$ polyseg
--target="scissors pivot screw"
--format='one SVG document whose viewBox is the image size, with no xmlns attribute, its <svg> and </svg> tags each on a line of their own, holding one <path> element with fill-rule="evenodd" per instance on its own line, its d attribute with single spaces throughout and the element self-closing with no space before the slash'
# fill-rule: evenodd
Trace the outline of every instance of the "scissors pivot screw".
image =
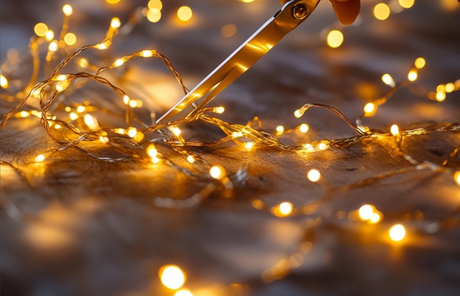
<svg viewBox="0 0 460 296">
<path fill-rule="evenodd" d="M 293 11 L 293 15 L 297 20 L 301 20 L 305 18 L 308 14 L 308 10 L 305 5 L 301 4 L 297 4 L 299 5 L 294 6 Z"/>
</svg>

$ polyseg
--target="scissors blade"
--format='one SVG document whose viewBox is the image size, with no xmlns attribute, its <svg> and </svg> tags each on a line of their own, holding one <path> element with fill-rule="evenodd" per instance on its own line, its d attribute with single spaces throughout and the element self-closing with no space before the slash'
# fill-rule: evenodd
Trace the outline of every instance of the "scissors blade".
<svg viewBox="0 0 460 296">
<path fill-rule="evenodd" d="M 194 111 L 199 109 L 210 101 L 235 80 L 245 72 L 281 40 L 284 36 L 290 32 L 306 19 L 313 12 L 320 0 L 293 0 L 288 2 L 272 17 L 263 25 L 245 42 L 193 89 L 180 101 L 160 118 L 157 120 L 157 124 L 169 119 L 183 111 L 186 107 L 203 98 L 209 94 L 202 102 L 197 109 L 191 111 L 187 116 L 192 115 Z"/>
</svg>

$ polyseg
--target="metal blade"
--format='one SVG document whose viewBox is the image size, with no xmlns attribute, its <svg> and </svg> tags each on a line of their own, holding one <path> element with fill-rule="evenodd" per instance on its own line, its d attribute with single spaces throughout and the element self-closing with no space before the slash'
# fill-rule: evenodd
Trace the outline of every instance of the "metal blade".
<svg viewBox="0 0 460 296">
<path fill-rule="evenodd" d="M 292 0 L 285 4 L 281 10 L 279 11 L 262 26 L 245 42 L 212 72 L 180 101 L 157 121 L 157 124 L 165 121 L 183 111 L 186 107 L 199 100 L 205 97 L 208 93 L 212 92 L 212 95 L 205 99 L 200 105 L 201 108 L 210 101 L 224 89 L 246 71 L 281 40 L 284 36 L 290 32 L 306 19 L 316 7 L 320 0 Z M 221 83 L 225 80 L 225 83 Z"/>
</svg>

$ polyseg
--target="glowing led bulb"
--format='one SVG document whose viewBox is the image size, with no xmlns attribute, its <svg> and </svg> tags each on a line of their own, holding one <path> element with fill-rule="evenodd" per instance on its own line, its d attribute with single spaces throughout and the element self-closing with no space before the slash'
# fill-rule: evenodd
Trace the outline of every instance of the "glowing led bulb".
<svg viewBox="0 0 460 296">
<path fill-rule="evenodd" d="M 384 74 L 382 77 L 382 81 L 386 84 L 393 87 L 395 84 L 393 78 L 388 74 Z"/>
<path fill-rule="evenodd" d="M 309 171 L 307 175 L 308 179 L 312 182 L 316 182 L 320 180 L 321 176 L 320 172 L 318 170 L 314 169 L 313 169 Z"/>
<path fill-rule="evenodd" d="M 153 52 L 150 50 L 144 50 L 141 52 L 141 56 L 144 57 L 151 57 L 153 56 Z"/>
<path fill-rule="evenodd" d="M 436 95 L 436 100 L 439 102 L 441 102 L 445 100 L 446 98 L 446 94 L 443 92 L 437 92 Z"/>
<path fill-rule="evenodd" d="M 285 130 L 284 126 L 280 125 L 281 126 L 277 126 L 276 129 L 276 133 L 279 135 L 283 134 Z"/>
<path fill-rule="evenodd" d="M 362 205 L 358 211 L 359 216 L 361 220 L 365 221 L 370 220 L 374 212 L 374 207 L 371 205 Z"/>
<path fill-rule="evenodd" d="M 116 4 L 120 2 L 120 0 L 106 0 L 107 3 L 112 4 Z"/>
<path fill-rule="evenodd" d="M 407 9 L 412 7 L 414 5 L 415 1 L 416 0 L 398 0 L 400 6 Z"/>
<path fill-rule="evenodd" d="M 171 129 L 172 133 L 176 136 L 178 136 L 182 133 L 181 132 L 180 128 L 176 127 L 172 127 Z"/>
<path fill-rule="evenodd" d="M 456 171 L 458 172 L 455 172 L 454 177 L 454 179 L 459 186 L 460 186 L 460 171 Z"/>
<path fill-rule="evenodd" d="M 9 84 L 7 78 L 2 75 L 0 75 L 0 86 L 5 89 L 7 88 Z"/>
<path fill-rule="evenodd" d="M 71 6 L 72 5 L 67 4 L 63 6 L 63 11 L 66 16 L 70 16 L 73 12 L 73 10 Z"/>
<path fill-rule="evenodd" d="M 50 43 L 48 48 L 50 52 L 54 52 L 57 51 L 58 47 L 58 43 L 56 40 Z"/>
<path fill-rule="evenodd" d="M 184 284 L 186 279 L 185 274 L 178 266 L 172 265 L 168 265 L 170 266 L 165 266 L 161 268 L 160 269 L 160 278 L 163 285 L 170 289 L 171 289 L 175 290 L 180 288 Z"/>
<path fill-rule="evenodd" d="M 176 296 L 193 296 L 193 295 L 189 290 L 183 289 L 178 291 L 173 295 Z"/>
<path fill-rule="evenodd" d="M 194 163 L 195 161 L 195 160 L 194 156 L 190 155 L 187 157 L 187 161 L 190 163 Z"/>
<path fill-rule="evenodd" d="M 251 3 L 255 1 L 253 0 L 239 0 L 242 2 L 247 3 Z"/>
<path fill-rule="evenodd" d="M 118 67 L 124 64 L 124 60 L 122 59 L 117 59 L 114 63 L 113 65 L 116 67 Z"/>
<path fill-rule="evenodd" d="M 43 154 L 39 154 L 35 159 L 36 162 L 43 162 L 45 160 L 45 156 Z"/>
<path fill-rule="evenodd" d="M 246 149 L 250 150 L 254 147 L 254 143 L 252 142 L 246 142 L 244 145 Z"/>
<path fill-rule="evenodd" d="M 218 166 L 213 166 L 210 170 L 210 172 L 209 172 L 212 178 L 217 179 L 222 179 L 225 175 L 225 173 L 222 167 Z"/>
<path fill-rule="evenodd" d="M 416 70 L 411 70 L 408 74 L 408 80 L 412 82 L 416 80 L 418 76 L 418 74 Z"/>
<path fill-rule="evenodd" d="M 75 44 L 77 40 L 77 38 L 75 34 L 71 33 L 67 33 L 64 37 L 64 41 L 66 44 L 71 46 Z"/>
<path fill-rule="evenodd" d="M 152 158 L 157 157 L 158 153 L 158 152 L 154 144 L 153 143 L 151 144 L 147 147 L 147 154 Z"/>
<path fill-rule="evenodd" d="M 190 20 L 192 18 L 193 14 L 193 13 L 190 7 L 186 6 L 183 6 L 179 8 L 177 12 L 177 15 L 180 20 L 185 22 Z"/>
<path fill-rule="evenodd" d="M 75 113 L 73 112 L 69 114 L 70 119 L 72 120 L 76 120 L 78 117 L 79 116 Z"/>
<path fill-rule="evenodd" d="M 100 138 L 99 138 L 102 143 L 107 144 L 109 142 L 109 138 L 108 137 L 100 136 Z"/>
<path fill-rule="evenodd" d="M 292 213 L 293 207 L 292 203 L 288 202 L 284 202 L 280 204 L 278 208 L 280 213 L 285 216 L 290 215 Z"/>
<path fill-rule="evenodd" d="M 307 133 L 309 129 L 309 128 L 308 124 L 301 124 L 299 128 L 300 132 L 303 133 Z"/>
<path fill-rule="evenodd" d="M 213 109 L 214 112 L 218 114 L 223 114 L 225 112 L 225 108 L 221 106 L 222 107 L 217 107 Z"/>
<path fill-rule="evenodd" d="M 420 57 L 416 59 L 415 63 L 414 63 L 416 68 L 419 69 L 421 69 L 425 67 L 426 63 L 425 59 L 421 57 Z"/>
<path fill-rule="evenodd" d="M 120 20 L 116 17 L 114 18 L 112 18 L 111 23 L 111 27 L 116 29 L 120 27 L 121 25 L 121 24 Z"/>
<path fill-rule="evenodd" d="M 395 241 L 400 241 L 405 237 L 406 233 L 406 231 L 403 225 L 399 224 L 392 226 L 389 231 L 389 235 L 392 240 Z"/>
<path fill-rule="evenodd" d="M 103 43 L 96 45 L 95 47 L 100 50 L 104 50 L 107 49 L 107 44 Z"/>
<path fill-rule="evenodd" d="M 94 117 L 89 114 L 86 114 L 84 117 L 84 121 L 87 126 L 92 130 L 94 130 L 98 129 L 99 126 L 97 121 Z"/>
<path fill-rule="evenodd" d="M 156 9 L 160 11 L 162 10 L 163 6 L 163 4 L 161 0 L 150 0 L 148 3 L 148 8 L 153 10 Z"/>
<path fill-rule="evenodd" d="M 378 213 L 374 212 L 374 214 L 373 212 L 369 220 L 372 224 L 376 224 L 376 223 L 380 222 L 381 218 L 381 215 Z"/>
<path fill-rule="evenodd" d="M 448 83 L 445 85 L 445 89 L 446 93 L 450 93 L 454 91 L 455 90 L 455 86 L 454 83 Z"/>
<path fill-rule="evenodd" d="M 34 27 L 34 31 L 36 35 L 41 37 L 45 36 L 48 31 L 48 26 L 46 24 L 42 23 L 37 23 Z"/>
<path fill-rule="evenodd" d="M 51 41 L 54 37 L 54 32 L 52 30 L 48 30 L 45 34 L 45 37 L 47 41 Z"/>
<path fill-rule="evenodd" d="M 374 104 L 372 103 L 367 103 L 364 107 L 364 112 L 367 114 L 372 114 L 375 110 L 376 109 Z"/>
<path fill-rule="evenodd" d="M 134 127 L 130 127 L 132 128 L 128 128 L 128 136 L 132 138 L 134 138 L 137 134 L 138 132 L 136 128 Z"/>
<path fill-rule="evenodd" d="M 384 3 L 378 3 L 374 8 L 374 15 L 376 19 L 381 20 L 386 20 L 390 15 L 390 9 L 388 5 Z"/>
<path fill-rule="evenodd" d="M 303 114 L 303 113 L 300 109 L 298 111 L 297 109 L 294 113 L 294 115 L 296 118 L 300 118 Z"/>
<path fill-rule="evenodd" d="M 155 23 L 161 20 L 162 14 L 160 10 L 158 9 L 149 9 L 147 12 L 147 18 L 150 22 Z"/>
<path fill-rule="evenodd" d="M 82 113 L 86 110 L 85 106 L 79 106 L 78 105 L 77 110 L 78 113 Z"/>
<path fill-rule="evenodd" d="M 395 124 L 391 126 L 390 131 L 393 136 L 399 135 L 400 133 L 399 127 Z"/>
<path fill-rule="evenodd" d="M 332 30 L 328 33 L 327 38 L 327 44 L 332 48 L 337 48 L 343 43 L 344 39 L 343 33 L 341 31 L 337 30 Z"/>
<path fill-rule="evenodd" d="M 129 96 L 125 95 L 124 95 L 123 99 L 123 103 L 126 105 L 129 105 L 130 101 L 130 100 Z"/>
</svg>

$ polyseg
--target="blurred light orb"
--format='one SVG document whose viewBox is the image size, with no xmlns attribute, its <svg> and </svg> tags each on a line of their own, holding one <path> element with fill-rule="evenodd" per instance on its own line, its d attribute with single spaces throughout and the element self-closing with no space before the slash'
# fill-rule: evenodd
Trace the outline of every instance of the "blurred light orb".
<svg viewBox="0 0 460 296">
<path fill-rule="evenodd" d="M 167 266 L 163 266 L 160 270 L 160 278 L 163 285 L 170 289 L 174 290 L 178 289 L 184 285 L 185 281 L 185 275 L 183 271 L 177 266 L 173 265 L 169 265 Z"/>
<path fill-rule="evenodd" d="M 176 296 L 193 296 L 193 295 L 189 290 L 183 289 L 178 291 L 173 295 Z"/>
<path fill-rule="evenodd" d="M 37 23 L 34 28 L 34 31 L 36 35 L 41 37 L 45 36 L 48 31 L 48 26 L 46 24 L 42 23 Z"/>
<path fill-rule="evenodd" d="M 292 213 L 293 207 L 292 203 L 288 202 L 284 202 L 279 205 L 279 210 L 281 214 L 286 216 Z"/>
<path fill-rule="evenodd" d="M 116 4 L 120 2 L 120 0 L 106 0 L 107 3 L 112 4 Z"/>
<path fill-rule="evenodd" d="M 399 224 L 392 226 L 389 231 L 389 235 L 392 240 L 395 241 L 400 241 L 405 237 L 406 233 L 406 231 L 403 225 Z"/>
<path fill-rule="evenodd" d="M 344 39 L 343 33 L 341 31 L 337 30 L 332 30 L 328 33 L 327 38 L 327 44 L 332 48 L 337 48 L 343 43 Z"/>
<path fill-rule="evenodd" d="M 192 18 L 193 14 L 192 10 L 190 7 L 186 6 L 183 6 L 179 8 L 177 12 L 177 15 L 180 20 L 184 22 L 188 21 Z"/>
<path fill-rule="evenodd" d="M 237 33 L 237 27 L 233 24 L 226 24 L 228 25 L 224 25 L 221 29 L 221 35 L 226 38 L 229 38 L 233 36 Z"/>
<path fill-rule="evenodd" d="M 459 186 L 460 186 L 460 171 L 457 171 L 454 175 L 454 179 Z"/>
<path fill-rule="evenodd" d="M 376 19 L 381 20 L 386 20 L 390 15 L 390 9 L 388 5 L 384 3 L 378 3 L 374 8 L 374 15 Z"/>
<path fill-rule="evenodd" d="M 160 10 L 158 9 L 149 9 L 147 13 L 147 18 L 151 23 L 155 23 L 161 20 L 162 14 Z"/>
<path fill-rule="evenodd" d="M 77 38 L 75 34 L 71 33 L 67 33 L 64 37 L 64 40 L 66 44 L 71 46 L 75 44 L 77 40 Z"/>
<path fill-rule="evenodd" d="M 157 10 L 161 11 L 163 7 L 163 4 L 161 0 L 150 0 L 148 3 L 148 8 L 152 10 L 158 9 Z"/>
<path fill-rule="evenodd" d="M 374 209 L 372 205 L 362 205 L 358 211 L 359 216 L 361 220 L 367 220 L 371 219 L 374 212 Z"/>
<path fill-rule="evenodd" d="M 415 1 L 416 0 L 400 0 L 398 1 L 400 5 L 400 6 L 407 9 L 412 7 L 414 5 Z"/>
<path fill-rule="evenodd" d="M 313 169 L 309 171 L 307 175 L 308 179 L 312 182 L 318 182 L 321 177 L 321 175 L 319 171 L 315 169 Z"/>
<path fill-rule="evenodd" d="M 415 62 L 415 66 L 417 69 L 421 69 L 425 67 L 426 63 L 425 59 L 421 57 L 417 58 Z"/>
</svg>

